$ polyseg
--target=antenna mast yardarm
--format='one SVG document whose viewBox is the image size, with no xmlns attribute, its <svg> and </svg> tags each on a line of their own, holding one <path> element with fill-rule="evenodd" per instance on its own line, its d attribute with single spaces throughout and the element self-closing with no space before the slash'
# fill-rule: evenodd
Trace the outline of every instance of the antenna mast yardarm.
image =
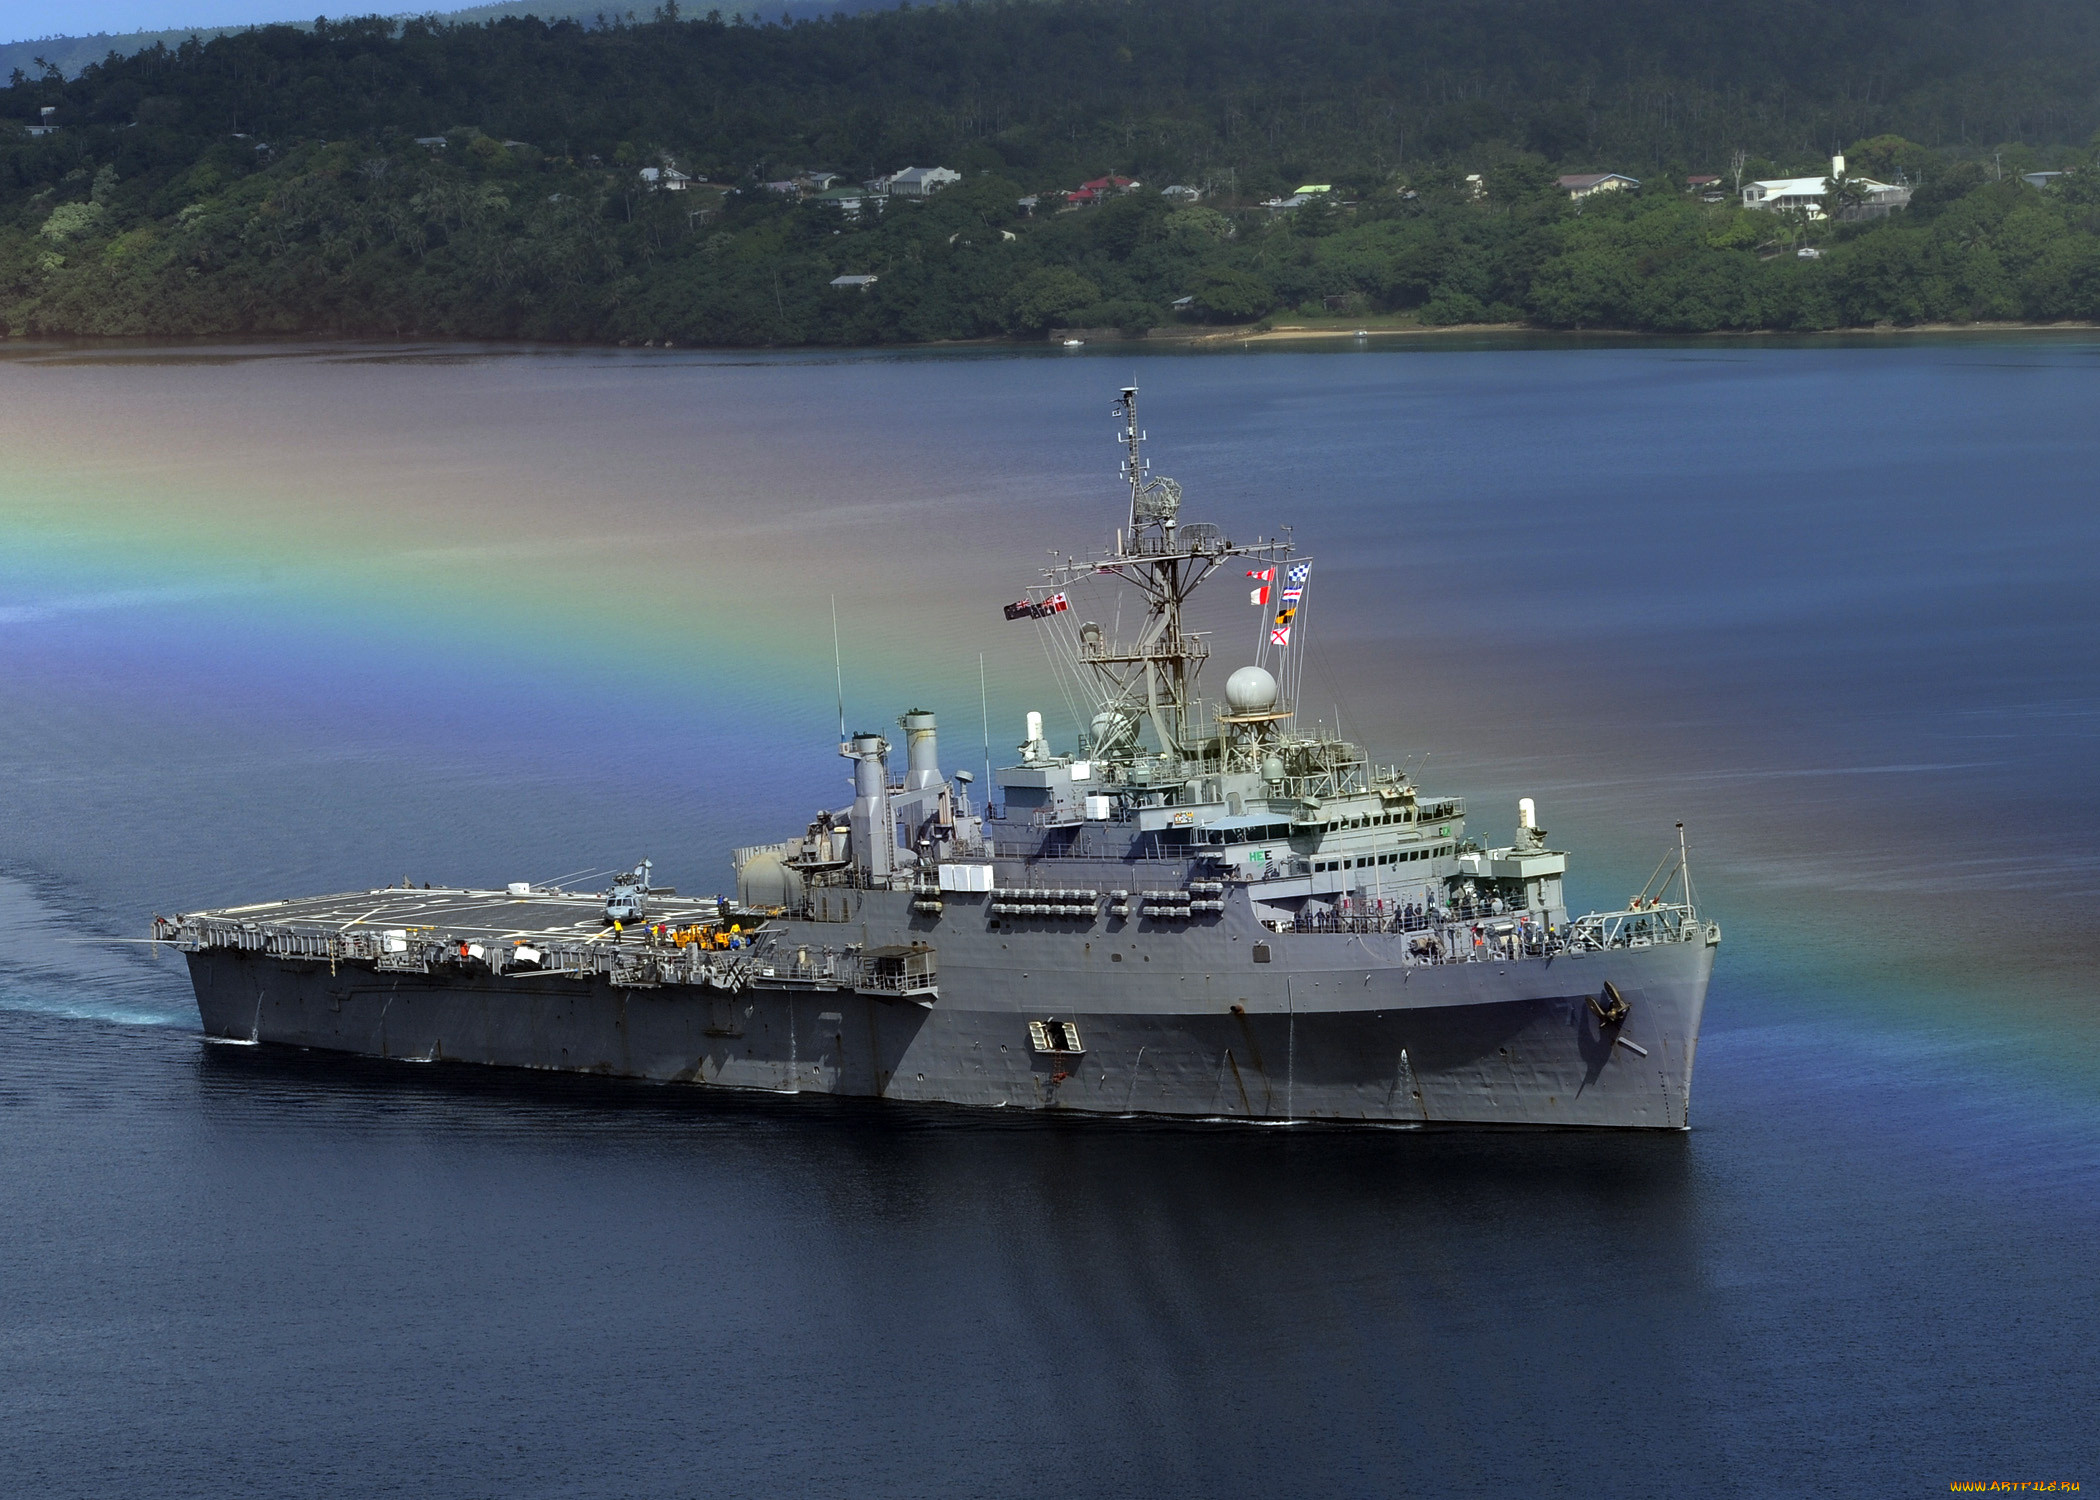
<svg viewBox="0 0 2100 1500">
<path fill-rule="evenodd" d="M 1051 585 L 1069 586 L 1085 578 L 1115 575 L 1139 590 L 1147 602 L 1146 618 L 1137 639 L 1128 645 L 1092 632 L 1081 637 L 1078 659 L 1097 676 L 1104 713 L 1150 722 L 1162 750 L 1178 759 L 1188 756 L 1201 727 L 1194 723 L 1197 679 L 1210 650 L 1205 639 L 1183 630 L 1183 607 L 1194 591 L 1228 559 L 1247 558 L 1278 567 L 1291 555 L 1287 541 L 1234 546 L 1214 525 L 1179 523 L 1182 488 L 1173 478 L 1152 476 L 1142 446 L 1146 437 L 1138 422 L 1135 386 L 1122 388 L 1112 413 L 1123 422 L 1119 437 L 1127 450 L 1122 469 L 1130 490 L 1129 526 L 1111 550 L 1086 563 L 1074 560 L 1043 570 Z"/>
</svg>

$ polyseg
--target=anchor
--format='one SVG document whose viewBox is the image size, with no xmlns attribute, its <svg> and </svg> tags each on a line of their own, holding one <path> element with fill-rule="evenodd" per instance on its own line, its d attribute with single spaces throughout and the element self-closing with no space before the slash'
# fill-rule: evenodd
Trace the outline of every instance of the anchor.
<svg viewBox="0 0 2100 1500">
<path fill-rule="evenodd" d="M 1589 1006 L 1604 1027 L 1614 1027 L 1624 1022 L 1630 1010 L 1630 1006 L 1610 980 L 1604 981 L 1602 998 L 1591 996 L 1588 1000 Z"/>
</svg>

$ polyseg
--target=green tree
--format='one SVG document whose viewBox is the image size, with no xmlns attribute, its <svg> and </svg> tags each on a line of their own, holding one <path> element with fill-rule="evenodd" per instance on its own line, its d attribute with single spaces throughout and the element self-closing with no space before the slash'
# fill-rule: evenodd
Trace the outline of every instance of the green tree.
<svg viewBox="0 0 2100 1500">
<path fill-rule="evenodd" d="M 1231 267 L 1211 267 L 1197 273 L 1190 288 L 1194 310 L 1207 320 L 1228 323 L 1246 322 L 1259 318 L 1276 306 L 1275 291 L 1267 281 L 1251 272 Z"/>
<path fill-rule="evenodd" d="M 1823 209 L 1826 216 L 1833 220 L 1842 220 L 1848 212 L 1864 204 L 1867 198 L 1867 190 L 1862 179 L 1851 173 L 1849 168 L 1843 176 L 1827 176 L 1824 183 Z"/>
<path fill-rule="evenodd" d="M 1010 296 L 1008 307 L 1009 325 L 1018 331 L 1038 333 L 1069 318 L 1072 313 L 1100 300 L 1100 290 L 1096 284 L 1069 268 L 1053 266 L 1039 268 L 1021 279 Z"/>
<path fill-rule="evenodd" d="M 1914 182 L 1933 158 L 1929 149 L 1899 135 L 1883 134 L 1854 142 L 1844 153 L 1848 167 L 1872 179 L 1892 183 L 1902 179 Z"/>
<path fill-rule="evenodd" d="M 1226 215 L 1204 206 L 1192 204 L 1175 210 L 1166 217 L 1163 227 L 1167 242 L 1184 253 L 1197 253 L 1225 243 L 1235 236 L 1234 224 Z"/>
<path fill-rule="evenodd" d="M 42 223 L 40 233 L 48 239 L 62 243 L 86 238 L 98 230 L 106 217 L 106 210 L 98 203 L 68 203 L 56 207 Z"/>
</svg>

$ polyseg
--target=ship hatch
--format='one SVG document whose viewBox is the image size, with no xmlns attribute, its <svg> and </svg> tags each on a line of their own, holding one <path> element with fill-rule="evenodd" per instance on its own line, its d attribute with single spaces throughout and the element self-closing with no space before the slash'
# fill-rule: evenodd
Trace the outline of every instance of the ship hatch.
<svg viewBox="0 0 2100 1500">
<path fill-rule="evenodd" d="M 1084 1051 L 1078 1030 L 1074 1023 L 1051 1020 L 1047 1021 L 1030 1021 L 1029 1028 L 1031 1042 L 1035 1051 L 1039 1053 L 1078 1054 Z"/>
</svg>

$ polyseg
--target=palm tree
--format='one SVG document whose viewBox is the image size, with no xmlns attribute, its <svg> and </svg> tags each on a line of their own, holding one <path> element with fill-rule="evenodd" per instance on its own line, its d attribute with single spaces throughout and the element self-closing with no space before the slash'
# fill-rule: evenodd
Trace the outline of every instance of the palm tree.
<svg viewBox="0 0 2100 1500">
<path fill-rule="evenodd" d="M 1867 201 L 1868 193 L 1864 180 L 1852 175 L 1848 171 L 1845 175 L 1828 177 L 1825 182 L 1824 207 L 1826 213 L 1833 221 L 1843 218 L 1846 210 L 1859 207 Z"/>
</svg>

